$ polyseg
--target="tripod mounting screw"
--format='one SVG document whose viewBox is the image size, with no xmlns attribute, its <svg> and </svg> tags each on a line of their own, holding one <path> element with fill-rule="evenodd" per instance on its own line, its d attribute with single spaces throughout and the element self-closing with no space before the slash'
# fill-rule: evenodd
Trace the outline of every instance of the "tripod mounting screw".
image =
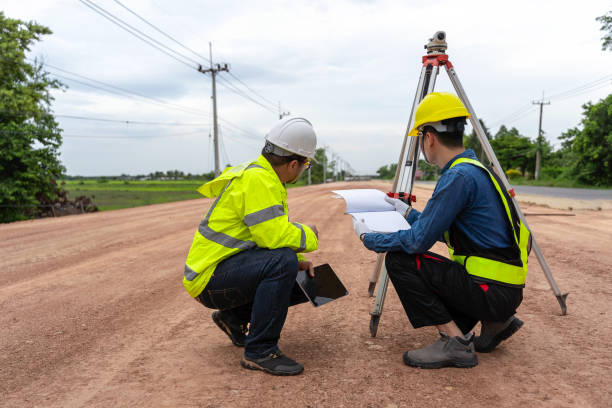
<svg viewBox="0 0 612 408">
<path fill-rule="evenodd" d="M 429 41 L 424 47 L 427 51 L 427 54 L 445 54 L 447 47 L 446 39 L 446 35 L 444 31 L 437 31 Z"/>
</svg>

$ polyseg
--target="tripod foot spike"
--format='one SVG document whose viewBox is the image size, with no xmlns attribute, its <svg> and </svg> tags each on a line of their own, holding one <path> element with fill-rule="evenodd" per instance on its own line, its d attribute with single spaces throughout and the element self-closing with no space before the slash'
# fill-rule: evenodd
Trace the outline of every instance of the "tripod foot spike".
<svg viewBox="0 0 612 408">
<path fill-rule="evenodd" d="M 370 325 L 370 329 L 371 337 L 376 337 L 377 332 L 380 319 L 380 315 L 376 315 L 372 314 L 371 316 Z"/>
<path fill-rule="evenodd" d="M 369 297 L 373 297 L 374 296 L 374 292 L 376 287 L 376 282 L 369 282 L 368 291 L 368 295 Z"/>
<path fill-rule="evenodd" d="M 568 295 L 568 293 L 562 293 L 564 294 L 556 295 L 556 296 L 561 308 L 561 314 L 562 316 L 566 315 L 567 311 L 566 303 L 566 299 Z"/>
</svg>

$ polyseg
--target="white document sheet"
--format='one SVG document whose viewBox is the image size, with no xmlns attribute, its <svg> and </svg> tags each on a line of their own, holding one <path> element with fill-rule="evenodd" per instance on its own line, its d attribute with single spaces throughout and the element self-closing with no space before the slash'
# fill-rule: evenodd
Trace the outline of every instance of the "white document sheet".
<svg viewBox="0 0 612 408">
<path fill-rule="evenodd" d="M 403 216 L 396 212 L 394 206 L 386 202 L 384 199 L 386 195 L 382 191 L 374 189 L 350 189 L 346 190 L 334 190 L 333 192 L 345 200 L 347 208 L 346 213 L 363 222 L 374 232 L 385 233 L 395 232 L 399 230 L 407 230 L 411 228 L 410 225 Z"/>
</svg>

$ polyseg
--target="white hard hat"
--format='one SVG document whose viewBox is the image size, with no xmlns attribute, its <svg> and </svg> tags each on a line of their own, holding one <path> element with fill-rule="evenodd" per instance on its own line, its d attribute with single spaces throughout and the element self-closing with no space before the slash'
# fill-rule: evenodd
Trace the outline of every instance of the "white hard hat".
<svg viewBox="0 0 612 408">
<path fill-rule="evenodd" d="M 307 119 L 296 117 L 291 118 L 286 118 L 278 122 L 265 137 L 265 140 L 287 152 L 314 159 L 316 148 L 316 135 L 311 123 Z M 273 152 L 282 156 L 287 154 L 283 154 L 277 150 Z"/>
</svg>

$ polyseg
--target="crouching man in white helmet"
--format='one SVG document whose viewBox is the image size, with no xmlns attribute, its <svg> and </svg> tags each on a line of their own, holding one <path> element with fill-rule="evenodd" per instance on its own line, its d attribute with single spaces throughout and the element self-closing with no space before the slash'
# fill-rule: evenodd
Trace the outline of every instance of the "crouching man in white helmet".
<svg viewBox="0 0 612 408">
<path fill-rule="evenodd" d="M 314 158 L 316 147 L 316 135 L 310 122 L 302 118 L 286 118 L 273 127 L 265 138 L 266 142 L 261 155 L 255 160 L 226 170 L 218 177 L 200 187 L 198 191 L 205 197 L 217 197 L 198 227 L 186 261 L 183 283 L 189 294 L 205 306 L 216 310 L 212 315 L 213 322 L 229 336 L 234 345 L 246 348 L 240 364 L 245 368 L 260 370 L 276 375 L 295 375 L 304 371 L 301 364 L 282 354 L 277 345 L 289 306 L 304 300 L 292 295 L 298 270 L 307 270 L 314 277 L 313 265 L 300 253 L 318 249 L 318 232 L 316 227 L 289 221 L 285 183 L 294 183 Z"/>
</svg>

